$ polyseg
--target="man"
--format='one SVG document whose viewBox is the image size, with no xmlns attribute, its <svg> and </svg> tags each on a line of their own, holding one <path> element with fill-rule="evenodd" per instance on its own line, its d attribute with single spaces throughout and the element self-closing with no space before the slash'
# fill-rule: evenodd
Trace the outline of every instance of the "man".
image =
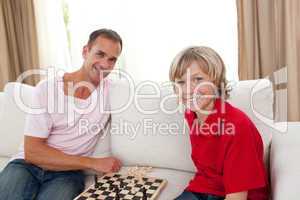
<svg viewBox="0 0 300 200">
<path fill-rule="evenodd" d="M 35 88 L 33 99 L 33 105 L 43 108 L 47 108 L 47 112 L 39 114 L 28 114 L 24 132 L 24 145 L 20 148 L 20 152 L 8 164 L 0 174 L 0 199 L 10 199 L 17 200 L 21 199 L 62 200 L 71 200 L 84 190 L 84 176 L 82 170 L 93 170 L 97 172 L 115 172 L 120 169 L 121 163 L 118 159 L 113 157 L 97 158 L 90 157 L 99 138 L 99 131 L 95 132 L 91 130 L 80 132 L 80 120 L 84 119 L 94 124 L 103 126 L 109 118 L 109 114 L 99 111 L 98 108 L 103 104 L 105 108 L 109 107 L 108 96 L 108 91 L 109 83 L 105 78 L 113 68 L 122 49 L 122 41 L 119 35 L 115 31 L 107 29 L 102 29 L 94 31 L 90 36 L 88 43 L 83 48 L 82 54 L 84 61 L 82 67 L 77 71 L 70 73 L 66 73 L 61 77 L 55 77 L 54 79 L 41 81 Z M 96 100 L 96 107 L 88 112 L 75 113 L 73 116 L 68 113 L 75 111 L 75 105 L 86 106 L 89 102 Z M 61 113 L 57 112 L 57 106 L 66 105 Z M 47 94 L 49 85 L 56 91 L 52 94 Z M 48 97 L 54 97 L 54 103 L 48 99 L 52 99 Z"/>
</svg>

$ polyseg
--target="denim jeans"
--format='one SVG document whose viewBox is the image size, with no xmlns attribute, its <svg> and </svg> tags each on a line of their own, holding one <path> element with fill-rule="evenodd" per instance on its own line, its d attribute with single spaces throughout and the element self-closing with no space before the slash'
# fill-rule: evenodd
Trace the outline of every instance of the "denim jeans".
<svg viewBox="0 0 300 200">
<path fill-rule="evenodd" d="M 32 164 L 27 163 L 22 159 L 17 159 L 10 162 L 3 170 L 0 174 L 0 199 L 3 200 L 55 200 L 72 200 L 84 190 L 84 174 L 80 171 L 64 171 L 60 172 L 44 170 Z"/>
<path fill-rule="evenodd" d="M 217 196 L 213 195 L 197 193 L 186 191 L 184 191 L 181 195 L 176 198 L 175 200 L 224 200 L 224 197 Z"/>
</svg>

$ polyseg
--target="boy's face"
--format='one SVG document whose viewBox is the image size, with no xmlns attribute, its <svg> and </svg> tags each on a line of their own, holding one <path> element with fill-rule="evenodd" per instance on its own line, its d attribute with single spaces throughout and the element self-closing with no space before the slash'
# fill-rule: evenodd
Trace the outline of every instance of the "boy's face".
<svg viewBox="0 0 300 200">
<path fill-rule="evenodd" d="M 195 112 L 200 112 L 206 110 L 207 106 L 212 102 L 217 94 L 217 87 L 213 83 L 212 79 L 210 78 L 208 74 L 204 73 L 198 63 L 194 60 L 183 75 L 183 76 L 178 79 L 175 79 L 176 86 L 175 87 L 175 91 L 178 95 L 181 102 L 189 109 Z"/>
</svg>

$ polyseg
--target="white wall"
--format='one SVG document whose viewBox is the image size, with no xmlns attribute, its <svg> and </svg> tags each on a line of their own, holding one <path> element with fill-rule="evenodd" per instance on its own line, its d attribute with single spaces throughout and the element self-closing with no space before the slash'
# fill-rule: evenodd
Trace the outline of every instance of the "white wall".
<svg viewBox="0 0 300 200">
<path fill-rule="evenodd" d="M 126 70 L 137 79 L 148 79 L 158 81 L 167 81 L 169 66 L 174 56 L 182 49 L 191 45 L 203 45 L 212 47 L 220 53 L 224 60 L 228 68 L 228 76 L 230 80 L 237 80 L 237 22 L 235 0 L 229 0 L 225 1 L 219 0 L 153 0 L 149 1 L 143 0 L 111 0 L 107 1 L 101 0 L 69 0 L 70 16 L 70 25 L 72 40 L 72 63 L 74 67 L 80 67 L 82 62 L 81 53 L 82 46 L 86 43 L 89 33 L 96 29 L 105 27 L 115 29 L 122 36 L 124 43 L 123 57 L 121 60 L 121 65 L 125 65 Z"/>
</svg>

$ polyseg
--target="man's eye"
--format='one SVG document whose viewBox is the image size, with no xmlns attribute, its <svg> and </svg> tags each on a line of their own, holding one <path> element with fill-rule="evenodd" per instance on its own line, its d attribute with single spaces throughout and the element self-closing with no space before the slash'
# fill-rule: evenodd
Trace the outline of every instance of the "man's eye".
<svg viewBox="0 0 300 200">
<path fill-rule="evenodd" d="M 115 63 L 117 60 L 113 58 L 109 59 L 110 62 Z"/>
<path fill-rule="evenodd" d="M 104 57 L 104 53 L 98 52 L 100 53 L 97 53 L 98 56 L 103 57 Z"/>
</svg>

